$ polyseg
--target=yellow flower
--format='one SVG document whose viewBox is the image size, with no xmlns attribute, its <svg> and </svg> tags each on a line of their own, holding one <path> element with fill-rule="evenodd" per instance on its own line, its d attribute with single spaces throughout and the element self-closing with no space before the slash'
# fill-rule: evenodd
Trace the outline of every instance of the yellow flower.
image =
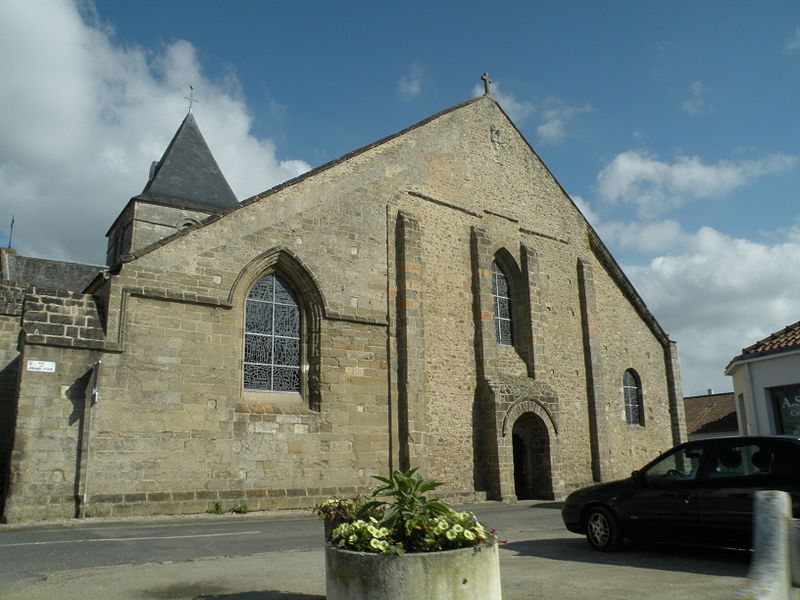
<svg viewBox="0 0 800 600">
<path fill-rule="evenodd" d="M 454 540 L 459 535 L 453 529 L 449 529 L 445 534 L 448 540 Z"/>
<path fill-rule="evenodd" d="M 465 530 L 464 532 L 464 536 L 467 540 L 472 541 L 476 538 L 475 534 L 469 530 Z"/>
</svg>

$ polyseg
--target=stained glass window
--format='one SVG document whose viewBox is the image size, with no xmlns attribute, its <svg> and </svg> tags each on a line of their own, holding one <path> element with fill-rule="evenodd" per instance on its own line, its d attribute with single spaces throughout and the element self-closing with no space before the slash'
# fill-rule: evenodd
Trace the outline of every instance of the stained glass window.
<svg viewBox="0 0 800 600">
<path fill-rule="evenodd" d="M 508 282 L 504 274 L 496 262 L 492 262 L 492 293 L 494 301 L 494 318 L 497 343 L 504 345 L 513 345 L 513 340 L 512 317 L 510 295 Z"/>
<path fill-rule="evenodd" d="M 625 371 L 623 379 L 623 387 L 626 423 L 636 425 L 643 425 L 643 412 L 641 388 L 638 376 L 631 368 Z"/>
<path fill-rule="evenodd" d="M 293 293 L 286 283 L 278 276 L 271 274 L 259 280 L 251 289 L 246 302 L 244 365 L 244 389 L 248 391 L 293 392 L 299 391 L 300 352 L 300 314 L 297 302 Z"/>
</svg>

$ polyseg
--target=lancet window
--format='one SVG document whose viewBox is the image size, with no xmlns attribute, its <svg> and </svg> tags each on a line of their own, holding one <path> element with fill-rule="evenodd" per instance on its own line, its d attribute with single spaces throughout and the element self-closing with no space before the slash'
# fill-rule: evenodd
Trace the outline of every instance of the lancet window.
<svg viewBox="0 0 800 600">
<path fill-rule="evenodd" d="M 504 273 L 495 260 L 492 264 L 492 294 L 494 302 L 494 318 L 496 337 L 498 343 L 502 345 L 513 345 L 513 333 L 512 310 L 508 280 Z"/>
<path fill-rule="evenodd" d="M 294 293 L 282 279 L 274 274 L 268 274 L 257 281 L 248 293 L 246 305 L 244 363 L 244 390 L 249 391 L 272 392 L 300 392 L 300 310 Z"/>
<path fill-rule="evenodd" d="M 638 375 L 632 368 L 625 371 L 623 378 L 623 385 L 624 403 L 626 422 L 633 425 L 644 425 L 644 416 L 641 385 Z"/>
</svg>

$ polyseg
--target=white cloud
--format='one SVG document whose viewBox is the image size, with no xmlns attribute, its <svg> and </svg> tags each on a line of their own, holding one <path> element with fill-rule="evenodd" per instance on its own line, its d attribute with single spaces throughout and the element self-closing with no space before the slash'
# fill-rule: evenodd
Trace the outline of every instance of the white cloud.
<svg viewBox="0 0 800 600">
<path fill-rule="evenodd" d="M 564 121 L 557 117 L 552 116 L 537 127 L 537 133 L 539 137 L 544 143 L 557 144 L 567 137 Z"/>
<path fill-rule="evenodd" d="M 543 122 L 538 126 L 537 131 L 540 141 L 549 144 L 558 144 L 568 137 L 567 126 L 578 114 L 593 111 L 592 107 L 588 105 L 581 107 L 576 107 L 568 106 L 558 99 L 549 99 L 545 104 L 549 106 L 542 111 L 543 118 Z"/>
<path fill-rule="evenodd" d="M 638 252 L 649 253 L 665 252 L 673 248 L 684 240 L 686 235 L 678 222 L 670 220 L 643 223 L 639 222 L 604 222 L 598 226 L 598 230 L 604 240 L 617 247 Z"/>
<path fill-rule="evenodd" d="M 199 101 L 193 111 L 214 155 L 240 200 L 309 169 L 303 161 L 279 161 L 272 141 L 254 137 L 250 132 L 252 119 L 243 100 L 235 74 L 230 73 L 220 82 L 207 80 L 192 45 L 186 41 L 175 42 L 154 53 L 140 48 L 116 46 L 105 27 L 83 21 L 72 2 L 0 2 L 0 54 L 16 58 L 0 62 L 0 196 L 8 215 L 15 214 L 15 245 L 21 253 L 65 260 L 103 262 L 105 247 L 104 234 L 128 199 L 140 192 L 146 183 L 150 162 L 159 159 L 186 112 L 188 84 L 193 83 Z"/>
<path fill-rule="evenodd" d="M 403 75 L 398 82 L 398 89 L 401 99 L 406 100 L 413 100 L 419 97 L 422 92 L 422 87 L 425 70 L 421 64 L 417 63 L 413 63 L 410 68 L 408 75 Z"/>
<path fill-rule="evenodd" d="M 592 227 L 597 228 L 600 224 L 600 219 L 596 212 L 592 208 L 588 201 L 577 195 L 572 195 L 571 197 L 573 201 L 578 208 Z"/>
<path fill-rule="evenodd" d="M 793 34 L 787 41 L 784 47 L 786 51 L 795 51 L 800 50 L 800 26 L 797 26 Z"/>
<path fill-rule="evenodd" d="M 797 299 L 800 295 L 800 278 L 787 276 L 796 272 L 800 259 L 800 216 L 785 228 L 761 235 L 770 242 L 764 243 L 729 236 L 705 226 L 694 232 L 687 232 L 674 220 L 635 222 L 603 221 L 580 196 L 572 197 L 607 244 L 615 249 L 659 255 L 646 264 L 623 268 L 661 325 L 678 344 L 684 395 L 702 394 L 709 388 L 719 391 L 732 390 L 730 378 L 723 373 L 724 368 L 743 348 L 799 319 Z"/>
<path fill-rule="evenodd" d="M 694 81 L 690 87 L 690 97 L 681 104 L 681 108 L 691 116 L 695 116 L 712 112 L 712 108 L 707 105 L 705 98 L 712 90 L 706 87 L 699 81 Z"/>
<path fill-rule="evenodd" d="M 535 112 L 535 106 L 531 101 L 525 100 L 519 101 L 514 95 L 505 93 L 502 90 L 499 82 L 493 81 L 490 88 L 490 93 L 512 120 L 517 124 L 521 124 Z M 473 88 L 473 97 L 484 95 L 484 89 L 483 84 L 476 84 Z"/>
<path fill-rule="evenodd" d="M 606 244 L 619 249 L 651 254 L 668 251 L 683 243 L 688 236 L 677 221 L 671 220 L 652 222 L 633 222 L 603 221 L 600 216 L 582 196 L 574 195 L 572 199 L 580 211 Z M 800 236 L 800 226 L 797 232 Z"/>
<path fill-rule="evenodd" d="M 626 267 L 625 271 L 667 332 L 678 342 L 684 391 L 688 395 L 702 393 L 709 387 L 722 391 L 731 389 L 730 380 L 722 372 L 727 363 L 745 347 L 768 334 L 798 320 L 797 299 L 800 295 L 800 278 L 785 275 L 796 272 L 800 259 L 800 236 L 790 234 L 779 242 L 771 245 L 730 237 L 708 227 L 704 227 L 683 239 L 683 250 L 679 253 L 660 256 L 645 266 Z"/>
<path fill-rule="evenodd" d="M 598 194 L 605 202 L 637 205 L 640 216 L 650 217 L 678 207 L 692 200 L 724 195 L 762 176 L 790 170 L 798 164 L 798 156 L 773 155 L 757 160 L 721 161 L 714 165 L 704 164 L 700 158 L 695 156 L 680 156 L 672 163 L 663 162 L 638 151 L 627 151 L 618 155 L 598 174 L 597 183 Z"/>
<path fill-rule="evenodd" d="M 572 136 L 568 129 L 577 115 L 594 110 L 590 105 L 579 107 L 567 105 L 564 101 L 558 98 L 551 97 L 535 103 L 529 100 L 519 100 L 513 95 L 503 91 L 499 82 L 493 81 L 490 88 L 491 94 L 512 120 L 520 126 L 535 114 L 539 116 L 539 124 L 537 128 L 538 142 L 545 144 L 558 144 Z M 473 97 L 484 95 L 484 88 L 482 84 L 476 84 L 473 88 L 472 93 Z"/>
<path fill-rule="evenodd" d="M 519 123 L 524 122 L 528 117 L 534 113 L 535 107 L 532 102 L 525 100 L 517 100 L 513 95 L 502 92 L 498 84 L 494 84 L 492 94 L 498 102 L 504 109 L 512 120 Z"/>
</svg>

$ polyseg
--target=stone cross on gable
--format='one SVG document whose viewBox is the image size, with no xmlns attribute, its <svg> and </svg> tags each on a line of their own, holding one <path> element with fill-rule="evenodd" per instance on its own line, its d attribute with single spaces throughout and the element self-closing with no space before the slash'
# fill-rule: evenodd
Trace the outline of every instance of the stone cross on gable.
<svg viewBox="0 0 800 600">
<path fill-rule="evenodd" d="M 489 76 L 488 72 L 484 72 L 481 78 L 483 80 L 484 84 L 484 95 L 490 95 L 490 85 L 492 81 Z"/>
</svg>

